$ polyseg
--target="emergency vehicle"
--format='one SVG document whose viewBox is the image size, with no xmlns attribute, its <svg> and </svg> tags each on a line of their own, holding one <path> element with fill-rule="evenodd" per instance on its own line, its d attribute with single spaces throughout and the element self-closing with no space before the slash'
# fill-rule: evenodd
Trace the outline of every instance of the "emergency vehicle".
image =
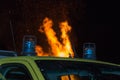
<svg viewBox="0 0 120 80">
<path fill-rule="evenodd" d="M 107 62 L 100 61 L 87 59 L 74 58 L 56 57 L 50 57 L 45 56 L 41 57 L 37 56 L 18 56 L 17 57 L 16 52 L 12 51 L 2 51 L 4 50 L 0 51 L 0 57 L 1 55 L 0 62 L 0 80 L 120 80 L 120 65 Z"/>
</svg>

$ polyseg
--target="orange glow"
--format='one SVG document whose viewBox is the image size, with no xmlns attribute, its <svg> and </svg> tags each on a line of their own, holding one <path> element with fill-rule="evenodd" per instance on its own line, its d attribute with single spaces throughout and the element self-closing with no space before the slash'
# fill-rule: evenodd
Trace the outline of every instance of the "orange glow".
<svg viewBox="0 0 120 80">
<path fill-rule="evenodd" d="M 71 32 L 71 27 L 69 26 L 67 21 L 63 21 L 65 22 L 61 22 L 59 26 L 62 33 L 61 37 L 62 41 L 63 46 L 62 44 L 65 54 L 66 52 L 69 57 L 70 54 L 73 58 L 74 55 L 71 44 L 69 38 L 68 34 L 67 34 L 70 30 Z"/>
<path fill-rule="evenodd" d="M 49 56 L 47 53 L 43 52 L 43 50 L 41 46 L 37 45 L 35 47 L 35 51 L 37 54 L 37 56 Z"/>
<path fill-rule="evenodd" d="M 50 50 L 51 48 L 49 56 L 50 54 L 50 56 L 61 57 L 74 57 L 74 52 L 73 52 L 71 44 L 69 39 L 68 32 L 71 31 L 71 26 L 69 26 L 67 21 L 61 22 L 60 21 L 59 26 L 61 33 L 62 33 L 60 37 L 62 41 L 62 42 L 59 41 L 56 35 L 56 33 L 53 29 L 52 26 L 53 28 L 53 21 L 50 19 L 46 17 L 43 21 L 43 22 L 42 28 L 39 29 L 39 32 L 42 32 L 46 35 L 48 43 L 50 46 Z M 41 49 L 43 48 L 37 45 L 35 50 L 36 50 L 37 55 L 40 56 L 44 56 L 46 53 Z"/>
<path fill-rule="evenodd" d="M 79 76 L 72 74 L 68 75 L 64 75 L 60 77 L 60 80 L 82 80 Z"/>
</svg>

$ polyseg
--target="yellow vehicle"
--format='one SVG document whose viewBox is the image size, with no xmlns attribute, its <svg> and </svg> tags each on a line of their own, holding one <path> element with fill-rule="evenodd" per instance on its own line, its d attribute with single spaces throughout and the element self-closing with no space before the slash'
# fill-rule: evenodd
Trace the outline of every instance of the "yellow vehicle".
<svg viewBox="0 0 120 80">
<path fill-rule="evenodd" d="M 3 53 L 13 53 L 14 56 L 15 57 L 7 57 L 5 56 L 0 59 L 0 80 L 120 80 L 120 65 L 111 63 L 94 60 L 75 58 L 69 58 L 51 57 L 47 57 L 29 56 L 15 56 L 14 54 L 16 53 L 12 52 L 1 52 L 0 54 Z"/>
</svg>

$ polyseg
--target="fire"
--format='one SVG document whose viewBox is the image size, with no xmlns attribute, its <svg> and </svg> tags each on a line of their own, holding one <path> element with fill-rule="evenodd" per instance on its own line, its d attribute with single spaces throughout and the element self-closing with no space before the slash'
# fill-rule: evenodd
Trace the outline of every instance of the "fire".
<svg viewBox="0 0 120 80">
<path fill-rule="evenodd" d="M 48 54 L 44 52 L 41 46 L 37 45 L 36 45 L 35 49 L 38 56 L 50 56 Z"/>
<path fill-rule="evenodd" d="M 74 55 L 70 41 L 69 37 L 67 33 L 70 31 L 71 31 L 71 27 L 69 26 L 67 21 L 63 21 L 65 22 L 61 22 L 59 26 L 62 33 L 61 37 L 62 41 L 63 46 L 62 44 L 64 51 L 67 51 L 65 52 L 69 54 L 66 55 L 70 56 L 70 54 L 73 58 Z"/>
<path fill-rule="evenodd" d="M 57 37 L 56 34 L 57 33 L 53 30 L 52 26 L 53 28 L 53 21 L 47 17 L 43 20 L 42 28 L 39 29 L 39 32 L 42 32 L 46 35 L 48 43 L 50 46 L 51 52 L 50 53 L 52 54 L 47 55 L 45 55 L 49 53 L 45 53 L 42 49 L 42 47 L 37 45 L 35 49 L 38 56 L 44 56 L 44 55 L 48 56 L 63 57 L 74 57 L 74 53 L 72 49 L 72 48 L 68 34 L 69 31 L 71 31 L 71 26 L 69 26 L 67 21 L 61 22 L 60 21 L 59 26 L 61 33 L 62 33 L 60 37 L 62 41 L 60 42 Z"/>
</svg>

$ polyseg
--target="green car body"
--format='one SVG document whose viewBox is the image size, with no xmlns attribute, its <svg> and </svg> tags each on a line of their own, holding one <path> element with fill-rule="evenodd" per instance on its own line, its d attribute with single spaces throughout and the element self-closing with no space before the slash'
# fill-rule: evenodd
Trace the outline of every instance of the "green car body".
<svg viewBox="0 0 120 80">
<path fill-rule="evenodd" d="M 76 58 L 72 58 L 54 57 L 48 57 L 30 56 L 17 56 L 13 57 L 5 57 L 0 59 L 0 80 L 109 80 L 113 80 L 114 77 L 114 80 L 120 80 L 120 65 L 111 63 L 94 60 Z M 110 79 L 111 75 L 113 75 L 112 78 L 111 77 Z M 103 76 L 104 74 L 104 78 Z M 106 77 L 107 75 L 107 79 Z"/>
</svg>

